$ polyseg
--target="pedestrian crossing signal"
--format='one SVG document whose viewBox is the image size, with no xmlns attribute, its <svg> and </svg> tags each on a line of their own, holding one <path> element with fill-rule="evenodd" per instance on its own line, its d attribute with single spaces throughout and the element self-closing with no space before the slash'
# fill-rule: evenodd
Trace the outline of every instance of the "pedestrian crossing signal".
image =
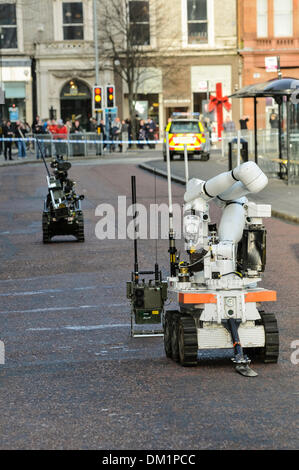
<svg viewBox="0 0 299 470">
<path fill-rule="evenodd" d="M 115 104 L 115 89 L 114 85 L 110 85 L 106 87 L 106 107 L 109 108 L 114 108 Z"/>
<path fill-rule="evenodd" d="M 102 95 L 103 95 L 102 91 L 102 87 L 96 86 L 94 86 L 93 89 L 93 106 L 95 111 L 99 111 L 102 110 Z"/>
</svg>

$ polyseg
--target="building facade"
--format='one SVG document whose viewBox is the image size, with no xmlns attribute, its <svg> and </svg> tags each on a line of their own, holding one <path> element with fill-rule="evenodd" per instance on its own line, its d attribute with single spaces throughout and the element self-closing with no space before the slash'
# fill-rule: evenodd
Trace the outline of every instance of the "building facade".
<svg viewBox="0 0 299 470">
<path fill-rule="evenodd" d="M 279 57 L 282 77 L 290 77 L 299 78 L 299 0 L 238 0 L 239 22 L 239 53 L 242 59 L 243 81 L 243 86 L 267 81 L 278 77 L 278 71 L 268 72 L 266 66 L 266 57 Z M 277 112 L 277 105 L 272 98 L 258 100 L 258 128 L 270 127 L 269 119 L 272 112 Z M 243 113 L 251 117 L 253 116 L 253 100 L 249 99 L 242 103 Z M 253 121 L 249 126 L 253 127 Z"/>
<path fill-rule="evenodd" d="M 150 114 L 159 122 L 161 132 L 168 118 L 175 112 L 193 112 L 206 113 L 209 96 L 215 92 L 217 82 L 221 82 L 223 86 L 223 95 L 229 95 L 239 88 L 241 71 L 239 65 L 239 58 L 237 52 L 237 5 L 235 0 L 176 0 L 158 1 L 153 0 L 148 2 L 140 2 L 149 5 L 144 16 L 145 20 L 149 21 L 149 25 L 144 53 L 156 56 L 156 72 L 149 73 L 151 78 L 143 80 L 140 88 L 139 103 L 141 112 L 146 110 L 145 115 Z M 123 113 L 127 116 L 128 110 L 126 89 L 125 84 L 121 93 Z M 235 102 L 230 113 L 234 120 L 239 119 L 239 103 Z"/>
<path fill-rule="evenodd" d="M 1 74 L 0 80 L 4 86 L 6 99 L 2 111 L 2 116 L 24 119 L 31 123 L 36 114 L 44 118 L 52 117 L 67 119 L 80 118 L 85 128 L 92 113 L 92 88 L 95 83 L 95 52 L 93 10 L 93 0 L 0 0 Z M 241 81 L 241 72 L 237 48 L 237 0 L 126 0 L 129 5 L 129 15 L 134 16 L 139 11 L 134 27 L 137 40 L 142 40 L 144 55 L 144 75 L 139 87 L 136 111 L 139 117 L 152 116 L 159 124 L 161 132 L 164 128 L 168 118 L 174 111 L 188 111 L 205 112 L 209 94 L 215 92 L 216 82 L 222 82 L 224 95 L 229 95 L 239 88 Z M 109 46 L 101 34 L 101 11 L 104 2 L 97 0 L 97 33 L 99 40 L 99 85 L 115 84 L 118 113 L 121 118 L 128 118 L 128 92 L 126 83 L 118 78 L 106 53 Z M 234 120 L 239 119 L 239 102 L 233 103 L 232 114 Z M 116 0 L 106 0 L 111 7 Z M 146 57 L 152 57 L 149 66 Z"/>
</svg>

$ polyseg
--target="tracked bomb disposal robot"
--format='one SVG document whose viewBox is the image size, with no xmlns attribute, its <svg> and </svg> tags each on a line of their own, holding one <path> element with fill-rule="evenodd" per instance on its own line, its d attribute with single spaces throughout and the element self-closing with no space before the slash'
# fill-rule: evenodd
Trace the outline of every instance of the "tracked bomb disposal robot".
<svg viewBox="0 0 299 470">
<path fill-rule="evenodd" d="M 254 162 L 243 163 L 231 171 L 220 174 L 207 181 L 192 178 L 187 184 L 184 199 L 184 230 L 185 248 L 188 259 L 180 262 L 177 255 L 172 219 L 172 205 L 170 164 L 168 160 L 168 175 L 170 226 L 170 276 L 168 280 L 168 293 L 172 300 L 179 303 L 176 311 L 166 311 L 164 319 L 164 343 L 166 355 L 185 366 L 197 365 L 198 350 L 221 349 L 232 349 L 234 354 L 232 359 L 238 372 L 246 376 L 258 375 L 249 366 L 252 358 L 260 356 L 265 363 L 277 363 L 279 352 L 279 343 L 277 322 L 274 315 L 263 311 L 260 306 L 261 301 L 276 301 L 276 292 L 258 287 L 266 262 L 266 231 L 261 218 L 271 216 L 271 206 L 249 202 L 245 196 L 250 193 L 259 193 L 268 183 L 267 177 Z M 208 203 L 212 200 L 224 209 L 218 228 L 210 219 Z"/>
<path fill-rule="evenodd" d="M 44 157 L 42 153 L 42 157 L 46 168 L 47 174 L 48 193 L 44 203 L 44 208 L 42 217 L 43 243 L 49 243 L 54 236 L 59 235 L 72 235 L 76 237 L 79 242 L 84 242 L 84 223 L 83 214 L 80 201 L 84 199 L 84 195 L 77 196 L 74 188 L 75 183 L 68 178 L 68 171 L 71 167 L 71 163 L 64 160 L 61 155 L 52 161 L 50 166 L 54 170 L 52 175 L 51 175 Z"/>
</svg>

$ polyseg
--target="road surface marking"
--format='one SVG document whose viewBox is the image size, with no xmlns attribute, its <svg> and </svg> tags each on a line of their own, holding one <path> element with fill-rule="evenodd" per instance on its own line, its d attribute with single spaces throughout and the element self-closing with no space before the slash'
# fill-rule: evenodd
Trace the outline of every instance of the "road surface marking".
<svg viewBox="0 0 299 470">
<path fill-rule="evenodd" d="M 126 328 L 130 326 L 130 324 L 106 324 L 104 325 L 100 325 L 80 326 L 67 326 L 55 328 L 41 328 L 30 328 L 25 330 L 28 331 L 56 331 L 66 329 L 66 330 L 81 331 L 88 331 L 104 329 L 113 328 Z"/>
<path fill-rule="evenodd" d="M 74 306 L 64 306 L 60 307 L 44 308 L 40 308 L 28 310 L 5 311 L 0 312 L 0 315 L 9 314 L 14 314 L 21 313 L 19 314 L 28 313 L 36 313 L 40 312 L 57 311 L 75 310 L 88 309 L 96 309 L 105 307 L 106 308 L 115 307 L 119 307 L 128 306 L 128 303 L 110 304 L 105 303 L 107 304 L 91 305 L 84 305 L 76 307 Z"/>
<path fill-rule="evenodd" d="M 54 293 L 57 293 L 69 291 L 75 291 L 90 290 L 95 289 L 98 287 L 96 286 L 88 286 L 86 287 L 69 288 L 59 289 L 48 289 L 36 291 L 19 292 L 1 293 L 0 292 L 0 296 L 21 296 L 38 295 Z"/>
</svg>

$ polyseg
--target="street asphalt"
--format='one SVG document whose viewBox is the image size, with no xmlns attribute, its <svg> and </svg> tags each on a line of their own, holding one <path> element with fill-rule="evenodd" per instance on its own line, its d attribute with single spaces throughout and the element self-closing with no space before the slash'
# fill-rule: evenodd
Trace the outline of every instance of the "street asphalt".
<svg viewBox="0 0 299 470">
<path fill-rule="evenodd" d="M 126 284 L 133 268 L 133 242 L 126 239 L 98 240 L 95 235 L 95 228 L 100 219 L 95 210 L 103 202 L 117 207 L 119 194 L 126 196 L 128 206 L 131 200 L 130 176 L 137 175 L 137 199 L 148 207 L 154 200 L 155 181 L 153 175 L 137 166 L 142 162 L 153 161 L 162 168 L 158 152 L 145 152 L 141 154 L 110 155 L 101 159 L 72 161 L 70 175 L 77 183 L 77 191 L 84 194 L 85 244 L 78 243 L 70 237 L 59 237 L 47 246 L 42 243 L 41 220 L 43 199 L 47 193 L 45 171 L 42 164 L 10 165 L 0 167 L 0 262 L 0 338 L 5 344 L 5 364 L 0 366 L 0 449 L 142 449 L 146 450 L 223 449 L 298 449 L 299 364 L 290 359 L 295 352 L 294 342 L 299 340 L 298 311 L 299 225 L 276 219 L 265 219 L 268 236 L 267 265 L 262 287 L 277 290 L 278 302 L 265 304 L 265 311 L 277 313 L 280 332 L 280 355 L 278 364 L 252 363 L 259 376 L 253 379 L 242 377 L 235 372 L 227 353 L 200 356 L 198 367 L 185 369 L 165 357 L 162 338 L 130 338 L 130 307 L 126 297 Z M 140 241 L 139 264 L 142 269 L 152 269 L 155 257 L 154 241 Z M 169 263 L 167 239 L 158 242 L 158 258 L 165 278 L 168 274 Z M 164 177 L 156 177 L 157 203 L 167 202 L 167 183 Z M 183 203 L 183 185 L 173 183 L 173 201 Z M 212 162 L 192 162 L 190 166 L 207 170 Z M 211 205 L 211 218 L 219 221 L 220 209 Z M 177 248 L 184 248 L 182 239 Z"/>
</svg>

